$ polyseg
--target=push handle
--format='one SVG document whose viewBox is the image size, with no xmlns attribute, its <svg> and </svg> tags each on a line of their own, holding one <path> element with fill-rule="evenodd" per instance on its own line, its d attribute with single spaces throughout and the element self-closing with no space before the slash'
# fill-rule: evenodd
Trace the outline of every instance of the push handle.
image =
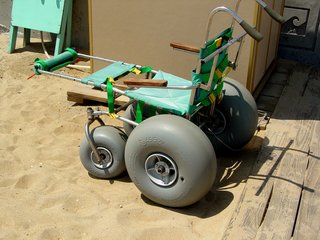
<svg viewBox="0 0 320 240">
<path fill-rule="evenodd" d="M 273 19 L 282 24 L 283 23 L 285 22 L 285 18 L 281 15 L 272 9 L 271 7 L 267 6 L 263 8 L 265 9 L 265 10 Z"/>
<path fill-rule="evenodd" d="M 249 24 L 245 21 L 244 20 L 240 22 L 239 21 L 240 26 L 253 38 L 257 41 L 259 42 L 260 41 L 263 39 L 263 35 L 254 28 Z"/>
<path fill-rule="evenodd" d="M 280 14 L 275 11 L 270 7 L 262 0 L 256 0 L 256 1 L 270 16 L 275 20 L 280 23 L 284 23 L 285 21 L 284 17 L 280 15 Z"/>
<path fill-rule="evenodd" d="M 206 29 L 205 42 L 206 43 L 208 39 L 209 35 L 209 29 L 210 29 L 213 17 L 213 16 L 219 12 L 225 12 L 230 14 L 234 20 L 238 22 L 247 33 L 256 40 L 259 41 L 261 41 L 263 37 L 257 30 L 252 27 L 246 22 L 235 12 L 228 8 L 224 6 L 221 6 L 214 9 L 210 12 L 208 20 Z"/>
</svg>

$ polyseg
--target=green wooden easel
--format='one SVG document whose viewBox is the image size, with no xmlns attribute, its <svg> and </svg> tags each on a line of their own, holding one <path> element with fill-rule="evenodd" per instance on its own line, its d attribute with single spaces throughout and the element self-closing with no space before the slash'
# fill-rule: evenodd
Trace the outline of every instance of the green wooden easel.
<svg viewBox="0 0 320 240">
<path fill-rule="evenodd" d="M 53 33 L 57 35 L 54 55 L 61 53 L 66 35 L 66 46 L 70 48 L 71 40 L 72 7 L 73 0 L 13 0 L 12 11 L 9 46 L 7 51 L 11 53 L 15 50 L 18 27 L 24 28 L 24 46 L 28 45 L 30 41 L 31 30 L 37 30 L 45 32 Z"/>
</svg>

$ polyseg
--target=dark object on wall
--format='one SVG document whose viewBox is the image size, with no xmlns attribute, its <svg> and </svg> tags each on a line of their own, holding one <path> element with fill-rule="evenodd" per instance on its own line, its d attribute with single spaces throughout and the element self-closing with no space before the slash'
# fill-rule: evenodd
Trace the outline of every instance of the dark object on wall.
<svg viewBox="0 0 320 240">
<path fill-rule="evenodd" d="M 281 32 L 279 53 L 282 58 L 290 59 L 298 61 L 303 63 L 316 65 L 320 65 L 320 35 L 319 22 L 320 2 L 317 0 L 286 0 L 284 10 L 285 23 L 283 24 Z"/>
</svg>

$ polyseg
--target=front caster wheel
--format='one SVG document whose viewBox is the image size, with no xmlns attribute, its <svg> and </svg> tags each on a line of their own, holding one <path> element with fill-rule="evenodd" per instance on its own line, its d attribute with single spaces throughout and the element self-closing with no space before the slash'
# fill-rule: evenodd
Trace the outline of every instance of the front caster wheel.
<svg viewBox="0 0 320 240">
<path fill-rule="evenodd" d="M 132 132 L 128 139 L 125 152 L 125 160 L 128 172 L 131 179 L 137 187 L 146 197 L 159 204 L 171 207 L 182 207 L 193 204 L 202 198 L 211 188 L 216 175 L 217 165 L 214 150 L 209 140 L 203 132 L 195 125 L 191 122 L 181 117 L 170 115 L 159 115 L 147 119 L 138 126 Z"/>
<path fill-rule="evenodd" d="M 107 179 L 115 177 L 119 175 L 125 171 L 124 152 L 127 138 L 126 134 L 117 128 L 109 126 L 99 126 L 91 131 L 90 136 L 93 140 L 100 156 L 100 159 L 96 159 L 96 158 L 86 138 L 83 139 L 80 146 L 80 158 L 83 165 L 89 173 L 98 178 L 107 178 Z"/>
</svg>

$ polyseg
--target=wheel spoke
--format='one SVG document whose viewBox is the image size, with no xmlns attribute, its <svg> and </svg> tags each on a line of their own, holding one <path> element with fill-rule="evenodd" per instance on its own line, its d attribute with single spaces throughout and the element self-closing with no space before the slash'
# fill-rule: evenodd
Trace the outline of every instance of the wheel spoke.
<svg viewBox="0 0 320 240">
<path fill-rule="evenodd" d="M 168 174 L 166 177 L 165 175 L 162 179 L 162 180 L 165 184 L 169 184 L 170 180 L 170 178 Z"/>
<path fill-rule="evenodd" d="M 170 186 L 174 183 L 177 178 L 178 172 L 177 168 L 173 160 L 164 154 L 157 153 L 151 155 L 146 159 L 145 166 L 145 170 L 147 174 L 151 181 L 158 185 L 166 187 Z"/>
</svg>

